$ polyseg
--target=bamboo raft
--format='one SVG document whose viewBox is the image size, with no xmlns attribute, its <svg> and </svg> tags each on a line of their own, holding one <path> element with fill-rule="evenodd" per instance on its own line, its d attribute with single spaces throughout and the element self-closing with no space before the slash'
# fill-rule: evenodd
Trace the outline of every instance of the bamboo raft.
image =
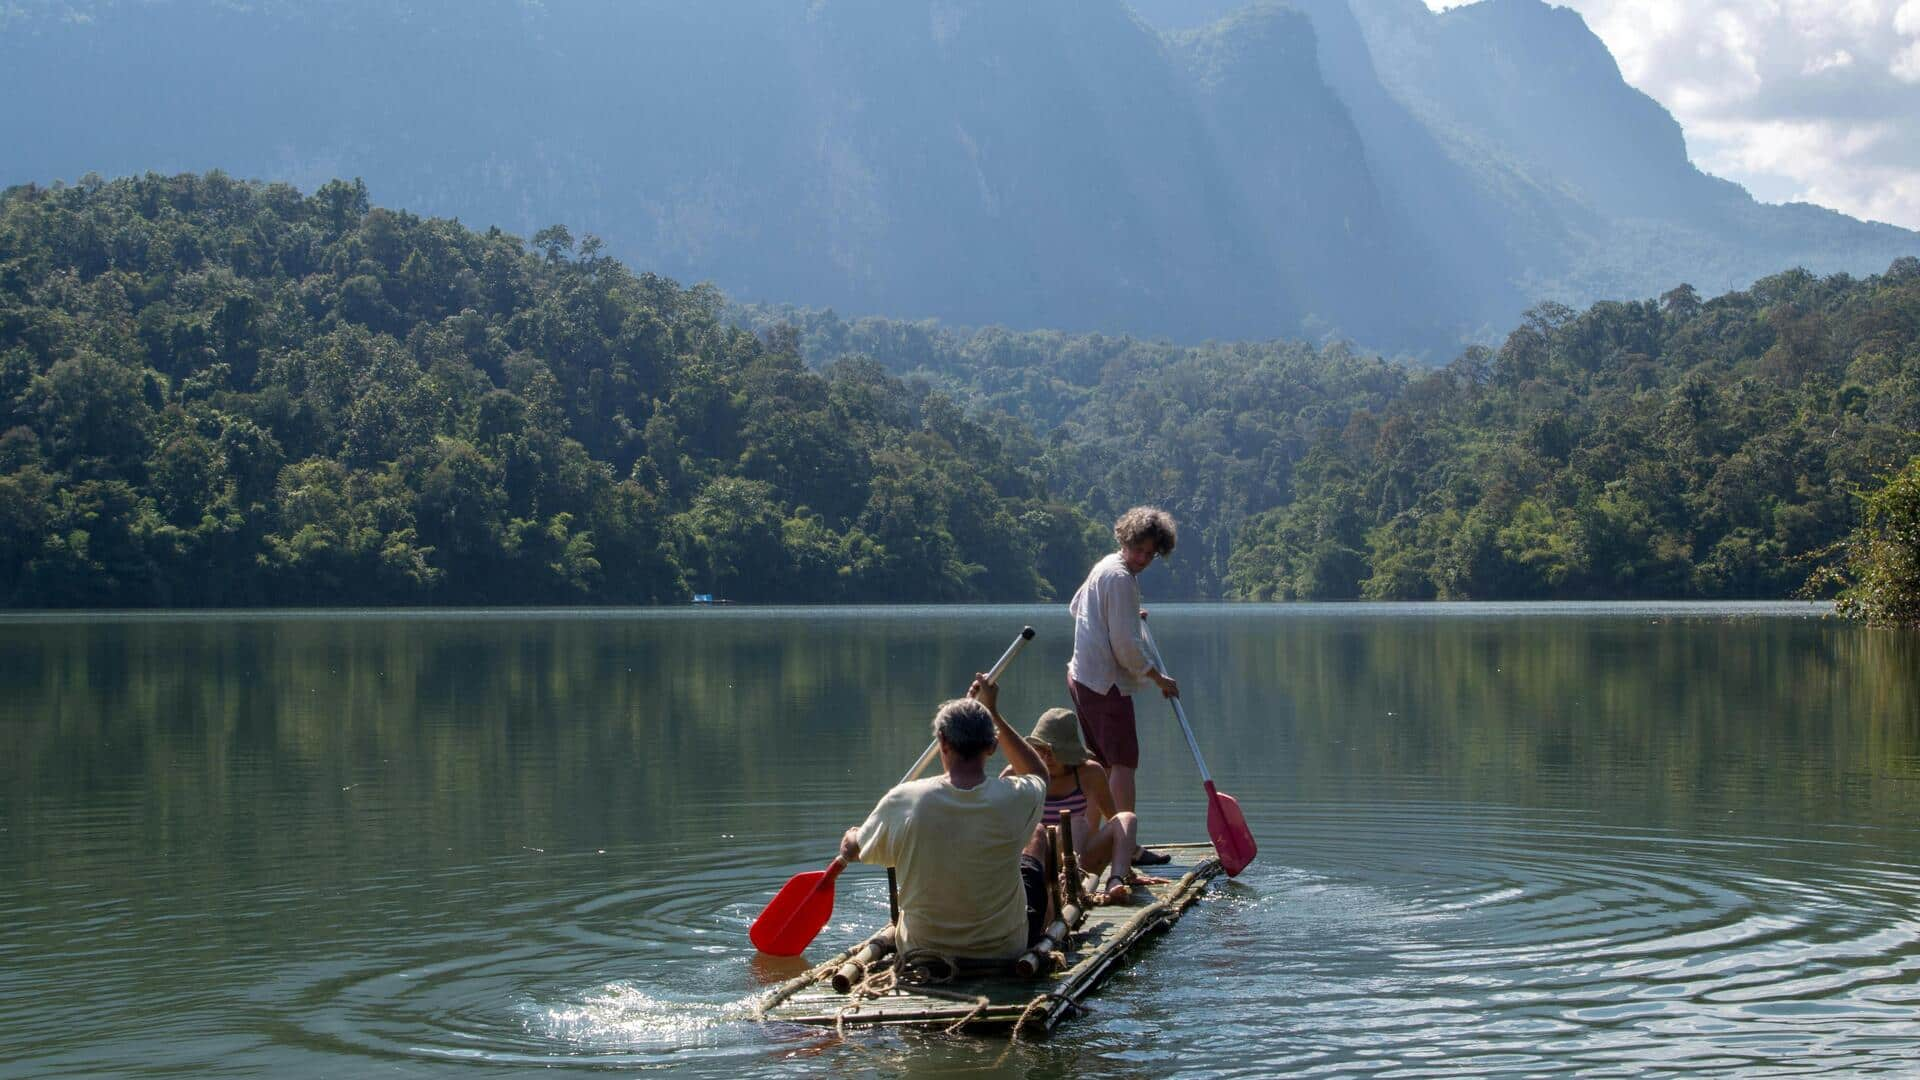
<svg viewBox="0 0 1920 1080">
<path fill-rule="evenodd" d="M 1222 867 L 1210 843 L 1154 845 L 1172 857 L 1171 863 L 1142 869 L 1167 882 L 1135 887 L 1128 902 L 1082 908 L 1067 897 L 1067 914 L 1080 916 L 1070 928 L 1056 921 L 1060 947 L 1022 957 L 1022 967 L 1039 971 L 1023 978 L 1007 964 L 987 973 L 965 974 L 946 982 L 916 982 L 895 972 L 895 954 L 880 955 L 879 941 L 890 938 L 891 927 L 773 989 L 755 1005 L 754 1020 L 840 1028 L 855 1026 L 905 1026 L 975 1032 L 1011 1029 L 1012 1034 L 1045 1033 L 1079 1010 L 1081 1001 L 1097 988 L 1138 945 L 1174 924 L 1199 898 Z"/>
</svg>

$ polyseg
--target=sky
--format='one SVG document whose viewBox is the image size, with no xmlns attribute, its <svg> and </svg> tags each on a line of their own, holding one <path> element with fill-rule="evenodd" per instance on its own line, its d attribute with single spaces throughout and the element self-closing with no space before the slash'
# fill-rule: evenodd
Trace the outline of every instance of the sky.
<svg viewBox="0 0 1920 1080">
<path fill-rule="evenodd" d="M 1550 0 L 1578 12 L 1613 53 L 1627 81 L 1665 106 L 1682 126 L 1693 162 L 1706 172 L 1740 183 L 1762 202 L 1806 201 L 1855 216 L 1920 229 L 1920 0 Z M 1459 6 L 1461 0 L 1425 0 L 1435 10 Z"/>
</svg>

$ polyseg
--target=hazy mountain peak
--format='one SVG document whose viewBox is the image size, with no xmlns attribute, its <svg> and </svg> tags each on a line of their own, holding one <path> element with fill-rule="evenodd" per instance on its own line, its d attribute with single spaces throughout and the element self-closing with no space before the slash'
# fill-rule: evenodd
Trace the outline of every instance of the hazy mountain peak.
<svg viewBox="0 0 1920 1080">
<path fill-rule="evenodd" d="M 208 168 L 314 188 L 334 176 L 364 177 L 379 202 L 526 234 L 560 221 L 644 269 L 718 284 L 740 298 L 965 322 L 1163 334 L 1181 338 L 1344 334 L 1375 345 L 1449 355 L 1462 337 L 1490 334 L 1535 300 L 1657 295 L 1685 279 L 1713 288 L 1794 265 L 1872 272 L 1920 246 L 1911 232 L 1754 204 L 1735 188 L 1694 171 L 1673 118 L 1631 87 L 1578 15 L 1532 0 L 1492 0 L 1436 15 L 1417 0 L 1015 2 L 1001 0 L 731 0 L 724 4 L 507 0 L 297 3 L 287 0 L 16 0 L 0 9 L 0 95 L 39 107 L 0 110 L 0 183 Z"/>
</svg>

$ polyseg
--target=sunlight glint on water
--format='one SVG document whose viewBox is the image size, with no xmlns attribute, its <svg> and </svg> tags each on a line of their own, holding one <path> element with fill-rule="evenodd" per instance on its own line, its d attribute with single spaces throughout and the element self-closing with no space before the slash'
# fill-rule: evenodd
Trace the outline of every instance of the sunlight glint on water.
<svg viewBox="0 0 1920 1080">
<path fill-rule="evenodd" d="M 405 1075 L 453 1075 L 481 1062 L 510 1070 L 655 1068 L 731 1078 L 784 1075 L 792 1069 L 1066 1069 L 1129 1075 L 1417 1075 L 1920 1070 L 1920 655 L 1911 639 L 1774 608 L 1156 608 L 1156 629 L 1221 785 L 1246 811 L 1262 856 L 1113 979 L 1083 1016 L 1046 1043 L 768 1028 L 748 1022 L 754 998 L 805 966 L 753 955 L 744 929 L 786 876 L 818 865 L 925 742 L 927 715 L 1026 622 L 1042 633 L 1005 682 L 1009 716 L 1029 719 L 1060 697 L 1066 621 L 1053 609 L 875 610 L 68 620 L 0 620 L 0 638 L 31 636 L 44 665 L 0 671 L 0 1073 L 37 1076 L 174 1069 L 321 1076 L 389 1067 Z M 1143 710 L 1142 810 L 1150 839 L 1202 836 L 1205 802 L 1170 715 Z M 886 917 L 883 876 L 855 867 L 811 959 L 857 940 Z"/>
</svg>

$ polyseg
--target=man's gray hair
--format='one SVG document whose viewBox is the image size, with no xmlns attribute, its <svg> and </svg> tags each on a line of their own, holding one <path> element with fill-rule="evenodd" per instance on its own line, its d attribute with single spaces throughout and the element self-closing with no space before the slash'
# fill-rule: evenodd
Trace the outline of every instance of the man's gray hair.
<svg viewBox="0 0 1920 1080">
<path fill-rule="evenodd" d="M 1151 542 L 1158 557 L 1164 558 L 1172 553 L 1177 543 L 1177 527 L 1171 515 L 1157 507 L 1139 506 L 1126 511 L 1114 524 L 1114 536 L 1122 547 L 1129 547 L 1141 542 Z"/>
<path fill-rule="evenodd" d="M 973 699 L 961 698 L 944 702 L 936 712 L 932 725 L 933 736 L 942 740 L 956 753 L 964 757 L 980 756 L 991 750 L 997 741 L 991 714 L 985 706 Z"/>
</svg>

